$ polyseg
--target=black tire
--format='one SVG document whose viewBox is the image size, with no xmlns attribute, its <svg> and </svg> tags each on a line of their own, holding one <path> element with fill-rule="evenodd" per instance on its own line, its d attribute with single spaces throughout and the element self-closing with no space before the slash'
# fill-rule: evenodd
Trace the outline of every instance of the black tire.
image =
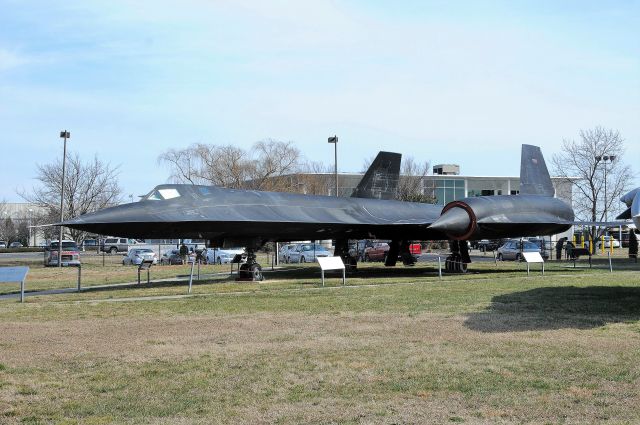
<svg viewBox="0 0 640 425">
<path fill-rule="evenodd" d="M 497 260 L 499 261 L 503 261 L 503 257 L 502 253 L 498 253 L 497 256 Z"/>
<path fill-rule="evenodd" d="M 254 264 L 250 266 L 250 271 L 253 276 L 253 280 L 256 281 L 262 281 L 264 278 L 262 274 L 261 267 L 259 264 Z"/>
<path fill-rule="evenodd" d="M 220 265 L 222 264 L 221 257 L 217 257 L 216 262 L 216 264 Z"/>
<path fill-rule="evenodd" d="M 370 262 L 370 258 L 368 254 L 365 254 L 364 258 L 364 262 Z"/>
<path fill-rule="evenodd" d="M 112 254 L 112 255 L 117 253 L 118 251 L 117 247 L 112 247 L 109 249 L 109 253 Z"/>
<path fill-rule="evenodd" d="M 519 253 L 517 253 L 515 259 L 515 261 L 519 261 L 518 262 L 522 260 L 522 255 Z"/>
<path fill-rule="evenodd" d="M 305 257 L 303 256 L 301 256 L 300 259 L 300 263 L 306 263 Z"/>
</svg>

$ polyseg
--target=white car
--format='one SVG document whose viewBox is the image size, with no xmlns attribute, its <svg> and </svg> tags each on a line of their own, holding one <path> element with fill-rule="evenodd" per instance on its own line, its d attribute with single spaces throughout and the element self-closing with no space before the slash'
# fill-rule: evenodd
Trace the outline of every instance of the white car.
<svg viewBox="0 0 640 425">
<path fill-rule="evenodd" d="M 127 255 L 123 257 L 122 264 L 125 265 L 140 265 L 143 261 L 147 261 L 151 260 L 154 265 L 158 263 L 158 259 L 156 253 L 152 249 L 146 248 L 134 248 L 129 251 Z"/>
<path fill-rule="evenodd" d="M 611 236 L 604 236 L 604 247 L 606 248 L 610 248 L 612 243 L 613 243 L 613 248 L 619 248 L 620 244 L 618 240 L 617 240 Z M 597 248 L 601 248 L 603 243 L 603 241 L 598 239 Z"/>
<path fill-rule="evenodd" d="M 244 254 L 245 250 L 244 248 L 229 248 L 225 249 L 213 248 L 207 248 L 206 253 L 206 260 L 207 264 L 222 264 L 231 263 L 237 254 L 241 254 L 240 255 Z"/>
</svg>

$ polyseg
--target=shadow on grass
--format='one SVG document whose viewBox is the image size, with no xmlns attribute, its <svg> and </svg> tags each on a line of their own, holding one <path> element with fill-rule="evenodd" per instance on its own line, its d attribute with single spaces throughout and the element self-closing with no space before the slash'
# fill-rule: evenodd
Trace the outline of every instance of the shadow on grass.
<svg viewBox="0 0 640 425">
<path fill-rule="evenodd" d="M 581 287 L 568 286 L 564 287 L 546 287 L 492 297 L 492 303 L 485 311 L 469 314 L 465 322 L 467 328 L 481 332 L 510 332 L 564 329 L 589 329 L 602 326 L 608 323 L 614 323 L 640 320 L 640 287 L 617 287 L 601 286 Z"/>
</svg>

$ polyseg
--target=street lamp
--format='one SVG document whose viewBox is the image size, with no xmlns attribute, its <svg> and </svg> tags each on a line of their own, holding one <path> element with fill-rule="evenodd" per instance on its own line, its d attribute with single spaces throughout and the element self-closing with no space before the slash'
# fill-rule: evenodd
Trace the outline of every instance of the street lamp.
<svg viewBox="0 0 640 425">
<path fill-rule="evenodd" d="M 67 139 L 70 138 L 70 132 L 66 130 L 60 132 L 60 138 L 64 138 L 63 159 L 61 185 L 60 210 L 60 222 L 62 223 L 64 219 L 64 185 L 65 181 L 66 161 L 66 151 Z M 62 224 L 59 228 L 59 236 L 58 259 L 58 267 L 62 267 L 62 260 L 61 262 L 62 252 L 63 228 Z"/>
<path fill-rule="evenodd" d="M 28 209 L 29 214 L 28 227 L 28 246 L 35 246 L 35 237 L 33 245 L 31 245 L 32 227 L 32 223 L 33 209 L 31 208 Z"/>
<path fill-rule="evenodd" d="M 609 221 L 608 220 L 607 201 L 607 162 L 611 163 L 615 160 L 616 156 L 614 155 L 595 155 L 596 162 L 596 166 L 601 160 L 604 165 L 604 208 L 605 222 Z"/>
<path fill-rule="evenodd" d="M 334 148 L 335 158 L 334 163 L 335 185 L 335 191 L 336 189 L 335 196 L 339 196 L 338 191 L 338 181 L 337 160 L 337 148 L 338 138 L 335 134 L 333 137 L 329 137 L 328 139 L 328 143 L 332 143 L 334 144 Z"/>
</svg>

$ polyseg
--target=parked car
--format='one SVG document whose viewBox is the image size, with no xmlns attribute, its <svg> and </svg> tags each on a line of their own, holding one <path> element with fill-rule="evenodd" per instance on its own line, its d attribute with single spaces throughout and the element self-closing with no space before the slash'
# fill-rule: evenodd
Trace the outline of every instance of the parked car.
<svg viewBox="0 0 640 425">
<path fill-rule="evenodd" d="M 331 256 L 331 253 L 324 247 L 318 244 L 310 243 L 297 244 L 289 253 L 290 262 L 295 263 L 315 262 L 319 257 L 326 257 Z"/>
<path fill-rule="evenodd" d="M 384 261 L 387 255 L 390 248 L 388 244 L 384 242 L 373 242 L 366 247 L 363 258 L 365 262 L 374 261 Z"/>
<path fill-rule="evenodd" d="M 133 239 L 121 238 L 105 238 L 103 243 L 101 245 L 101 251 L 107 252 L 111 254 L 115 254 L 119 252 L 128 252 L 131 245 L 137 244 L 137 241 Z"/>
<path fill-rule="evenodd" d="M 283 263 L 290 263 L 290 252 L 295 248 L 296 244 L 285 244 L 280 247 L 279 252 L 279 261 Z"/>
<path fill-rule="evenodd" d="M 540 249 L 541 255 L 544 259 L 548 259 L 550 254 L 553 249 L 553 245 L 552 241 L 548 239 L 536 238 L 530 237 L 532 238 L 528 238 L 528 241 L 533 243 Z"/>
<path fill-rule="evenodd" d="M 163 265 L 181 265 L 184 263 L 182 257 L 181 257 L 178 249 L 174 249 L 169 251 L 168 251 L 163 254 L 160 260 L 160 264 Z"/>
<path fill-rule="evenodd" d="M 91 250 L 97 250 L 97 249 L 99 245 L 99 241 L 96 239 L 86 239 L 81 243 L 81 247 L 82 251 Z"/>
<path fill-rule="evenodd" d="M 75 241 L 71 240 L 62 240 L 62 249 L 61 264 L 64 266 L 80 266 L 81 262 L 78 247 Z M 58 266 L 58 258 L 59 244 L 58 240 L 53 240 L 45 250 L 44 266 Z"/>
<path fill-rule="evenodd" d="M 232 262 L 236 255 L 242 255 L 246 252 L 244 248 L 239 247 L 237 248 L 228 248 L 224 249 L 214 248 L 208 248 L 206 251 L 206 260 L 207 264 L 224 264 Z"/>
<path fill-rule="evenodd" d="M 19 248 L 23 247 L 23 244 L 21 242 L 15 241 L 11 243 L 10 242 L 9 248 Z"/>
<path fill-rule="evenodd" d="M 0 248 L 7 248 L 7 241 L 0 241 Z"/>
<path fill-rule="evenodd" d="M 140 265 L 144 261 L 151 261 L 154 265 L 158 263 L 157 255 L 152 249 L 146 248 L 133 248 L 123 257 L 122 264 L 125 265 Z"/>
<path fill-rule="evenodd" d="M 371 241 L 365 240 L 359 240 L 349 246 L 349 256 L 355 259 L 359 262 L 364 261 L 364 255 L 367 245 L 371 245 Z"/>
<path fill-rule="evenodd" d="M 618 248 L 620 247 L 620 243 L 618 240 L 611 236 L 604 236 L 604 247 L 606 248 L 610 248 L 612 243 L 613 244 L 613 248 Z M 601 249 L 603 243 L 602 239 L 599 239 L 596 246 L 599 249 Z"/>
<path fill-rule="evenodd" d="M 483 252 L 494 251 L 500 247 L 502 245 L 501 240 L 495 240 L 483 239 L 481 240 L 476 242 L 475 245 L 479 250 Z"/>
<path fill-rule="evenodd" d="M 525 240 L 508 240 L 505 244 L 498 248 L 497 253 L 497 258 L 499 261 L 508 260 L 514 260 L 519 261 L 523 259 L 522 252 L 540 252 L 540 248 L 535 244 L 529 241 Z"/>
</svg>

